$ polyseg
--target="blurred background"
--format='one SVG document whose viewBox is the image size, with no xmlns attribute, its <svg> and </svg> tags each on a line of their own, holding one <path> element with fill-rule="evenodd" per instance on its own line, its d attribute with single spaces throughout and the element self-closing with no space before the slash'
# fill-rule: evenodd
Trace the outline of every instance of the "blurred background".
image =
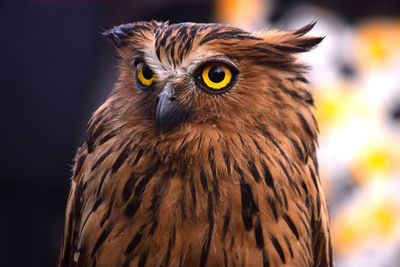
<svg viewBox="0 0 400 267">
<path fill-rule="evenodd" d="M 309 76 L 312 85 L 318 111 L 316 115 L 320 125 L 320 145 L 319 156 L 323 181 L 330 206 L 336 262 L 337 267 L 358 266 L 400 266 L 400 2 L 396 0 L 364 1 L 358 0 L 305 1 L 295 0 L 106 0 L 2 0 L 0 4 L 1 41 L 0 46 L 0 79 L 3 94 L 0 98 L 1 122 L 0 223 L 0 266 L 55 266 L 58 256 L 74 154 L 85 138 L 85 126 L 92 112 L 105 100 L 116 79 L 116 62 L 113 49 L 100 34 L 103 30 L 119 24 L 142 20 L 168 20 L 173 23 L 188 21 L 199 22 L 224 22 L 250 30 L 269 28 L 294 29 L 313 21 L 318 22 L 311 34 L 327 37 L 318 48 L 302 57 L 312 68 Z"/>
</svg>

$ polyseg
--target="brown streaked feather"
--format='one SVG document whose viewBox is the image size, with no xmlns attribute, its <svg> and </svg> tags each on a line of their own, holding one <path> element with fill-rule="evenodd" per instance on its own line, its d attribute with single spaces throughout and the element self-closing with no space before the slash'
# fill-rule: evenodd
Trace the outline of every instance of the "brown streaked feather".
<svg viewBox="0 0 400 267">
<path fill-rule="evenodd" d="M 74 266 L 324 266 L 333 266 L 328 213 L 324 195 L 319 178 L 316 152 L 318 129 L 312 112 L 313 102 L 305 77 L 305 67 L 297 61 L 295 53 L 308 51 L 322 39 L 304 36 L 314 25 L 309 25 L 296 31 L 251 34 L 239 29 L 217 24 L 196 24 L 188 23 L 172 25 L 158 22 L 140 22 L 117 27 L 105 33 L 120 53 L 120 77 L 107 101 L 95 112 L 88 125 L 88 138 L 76 156 L 72 185 L 66 211 L 66 222 L 59 263 L 59 267 Z M 133 60 L 139 57 L 143 59 L 163 78 L 172 80 L 179 91 L 176 101 L 193 114 L 178 127 L 166 132 L 160 132 L 156 126 L 153 109 L 163 81 L 158 80 L 152 92 L 139 90 L 133 77 Z M 240 68 L 237 82 L 232 89 L 221 95 L 214 95 L 198 90 L 188 76 L 170 78 L 191 69 L 191 61 L 198 65 L 206 58 L 225 55 Z M 163 70 L 171 75 L 162 76 Z"/>
</svg>

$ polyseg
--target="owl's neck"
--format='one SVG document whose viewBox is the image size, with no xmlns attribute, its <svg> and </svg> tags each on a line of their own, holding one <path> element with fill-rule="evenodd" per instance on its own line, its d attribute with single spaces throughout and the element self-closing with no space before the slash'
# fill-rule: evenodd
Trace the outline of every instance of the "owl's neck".
<svg viewBox="0 0 400 267">
<path fill-rule="evenodd" d="M 131 158 L 130 162 L 134 163 L 141 169 L 146 169 L 146 166 L 141 166 L 143 161 L 137 159 L 137 154 L 151 156 L 152 162 L 165 165 L 178 170 L 190 166 L 196 169 L 208 169 L 210 174 L 217 173 L 219 178 L 229 176 L 233 168 L 242 169 L 246 172 L 252 173 L 263 172 L 264 166 L 270 166 L 282 169 L 281 173 L 295 172 L 310 159 L 315 159 L 316 136 L 317 128 L 307 123 L 307 119 L 300 115 L 296 129 L 295 124 L 285 130 L 267 126 L 251 127 L 222 127 L 218 125 L 201 124 L 185 126 L 162 135 L 155 128 L 151 121 L 133 124 L 126 121 L 121 121 L 106 117 L 106 104 L 95 113 L 88 127 L 88 152 L 92 151 L 94 147 L 105 144 L 120 147 L 126 147 Z"/>
<path fill-rule="evenodd" d="M 151 154 L 154 162 L 159 162 L 177 169 L 186 168 L 190 165 L 198 169 L 207 164 L 210 168 L 211 172 L 219 172 L 220 176 L 226 176 L 230 174 L 231 169 L 236 167 L 249 169 L 256 163 L 262 165 L 286 165 L 292 169 L 292 165 L 300 165 L 307 162 L 309 157 L 315 157 L 315 141 L 311 138 L 306 139 L 298 137 L 295 133 L 286 132 L 285 134 L 273 130 L 269 131 L 264 128 L 253 129 L 245 131 L 240 129 L 235 131 L 226 132 L 215 127 L 201 126 L 201 129 L 185 128 L 176 133 L 163 136 L 154 134 L 154 131 L 139 130 L 133 134 L 127 130 L 126 139 L 126 143 L 131 142 L 131 146 L 143 150 L 143 153 Z M 135 140 L 130 140 L 131 136 L 135 136 Z"/>
</svg>

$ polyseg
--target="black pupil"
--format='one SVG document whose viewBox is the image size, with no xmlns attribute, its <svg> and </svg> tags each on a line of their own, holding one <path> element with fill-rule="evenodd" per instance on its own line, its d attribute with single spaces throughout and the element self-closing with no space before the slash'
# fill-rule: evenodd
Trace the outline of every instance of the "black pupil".
<svg viewBox="0 0 400 267">
<path fill-rule="evenodd" d="M 144 65 L 142 69 L 143 77 L 148 80 L 152 78 L 153 77 L 153 73 L 151 69 L 146 65 Z"/>
<path fill-rule="evenodd" d="M 213 66 L 209 71 L 208 75 L 210 80 L 215 83 L 218 83 L 224 80 L 225 76 L 225 72 L 223 68 L 219 66 Z"/>
</svg>

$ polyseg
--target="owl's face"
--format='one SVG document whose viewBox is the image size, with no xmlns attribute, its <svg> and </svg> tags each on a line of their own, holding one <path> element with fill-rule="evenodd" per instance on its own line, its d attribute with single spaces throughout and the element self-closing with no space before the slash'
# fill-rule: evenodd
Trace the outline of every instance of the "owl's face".
<svg viewBox="0 0 400 267">
<path fill-rule="evenodd" d="M 249 33 L 239 29 L 217 24 L 199 24 L 187 23 L 171 25 L 152 21 L 121 25 L 104 33 L 114 43 L 121 58 L 120 67 L 121 74 L 114 93 L 123 104 L 118 113 L 128 121 L 140 122 L 143 127 L 155 128 L 161 134 L 171 134 L 179 128 L 188 128 L 195 131 L 199 127 L 211 127 L 219 129 L 251 128 L 258 125 L 267 123 L 274 127 L 290 129 L 290 125 L 284 122 L 286 116 L 293 116 L 293 109 L 286 109 L 299 104 L 293 98 L 302 99 L 306 106 L 312 104 L 311 96 L 301 83 L 305 83 L 303 66 L 296 62 L 295 53 L 307 51 L 320 42 L 321 38 L 303 37 L 314 25 L 309 25 L 297 31 L 283 32 L 273 31 L 254 33 Z"/>
</svg>

